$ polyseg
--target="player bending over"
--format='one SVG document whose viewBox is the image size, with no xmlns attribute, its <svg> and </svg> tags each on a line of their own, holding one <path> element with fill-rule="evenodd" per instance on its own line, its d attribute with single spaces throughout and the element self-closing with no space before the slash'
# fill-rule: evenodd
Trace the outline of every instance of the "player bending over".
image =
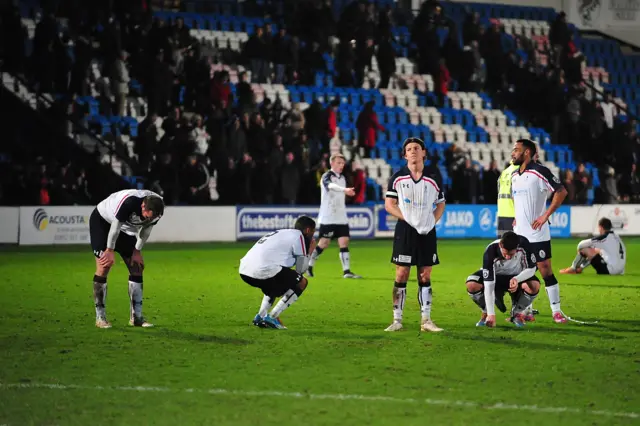
<svg viewBox="0 0 640 426">
<path fill-rule="evenodd" d="M 345 157 L 341 154 L 333 154 L 330 158 L 331 169 L 323 174 L 321 181 L 321 205 L 318 219 L 319 227 L 319 240 L 316 248 L 312 253 L 308 271 L 309 276 L 314 277 L 313 268 L 318 258 L 329 245 L 332 239 L 338 239 L 339 255 L 342 266 L 344 278 L 362 278 L 350 270 L 350 256 L 349 249 L 350 231 L 347 217 L 345 200 L 346 196 L 355 196 L 354 188 L 346 188 L 346 179 L 342 173 L 345 166 Z"/>
<path fill-rule="evenodd" d="M 116 252 L 121 256 L 129 271 L 128 287 L 130 303 L 130 326 L 151 327 L 154 325 L 144 320 L 142 313 L 143 285 L 143 275 L 144 263 L 141 251 L 151 232 L 152 228 L 159 220 L 164 212 L 164 203 L 162 198 L 154 192 L 146 190 L 124 190 L 112 194 L 97 205 L 90 217 L 90 239 L 93 252 L 96 259 L 96 270 L 93 280 L 93 290 L 96 314 L 96 328 L 112 328 L 106 316 L 107 276 L 114 263 Z"/>
<path fill-rule="evenodd" d="M 257 241 L 254 245 L 240 261 L 239 273 L 242 280 L 253 287 L 259 288 L 264 294 L 260 309 L 252 324 L 264 328 L 287 329 L 279 320 L 280 314 L 290 306 L 300 297 L 307 286 L 308 282 L 302 275 L 308 268 L 309 258 L 308 253 L 314 249 L 315 243 L 314 236 L 316 224 L 314 220 L 306 216 L 302 216 L 295 222 L 295 229 L 283 229 L 267 234 Z M 273 309 L 268 313 L 277 297 L 282 297 Z M 295 270 L 290 269 L 295 265 Z"/>
<path fill-rule="evenodd" d="M 496 322 L 494 304 L 503 312 L 507 312 L 503 301 L 504 293 L 510 292 L 512 300 L 511 321 L 518 327 L 524 326 L 525 322 L 534 320 L 533 315 L 526 315 L 525 311 L 532 303 L 538 294 L 540 287 L 540 282 L 535 275 L 536 269 L 536 259 L 531 251 L 529 242 L 525 237 L 519 236 L 511 231 L 506 231 L 502 238 L 491 243 L 484 252 L 482 269 L 475 272 L 467 278 L 466 286 L 469 295 L 482 311 L 482 315 L 476 326 L 483 326 L 494 327 Z"/>
<path fill-rule="evenodd" d="M 411 266 L 416 266 L 418 271 L 418 298 L 421 309 L 421 331 L 442 332 L 431 319 L 432 292 L 431 285 L 431 272 L 433 266 L 439 264 L 437 249 L 436 223 L 442 217 L 445 207 L 445 198 L 439 183 L 429 176 L 424 164 L 427 152 L 423 141 L 417 138 L 409 138 L 403 142 L 402 152 L 408 164 L 394 174 L 389 181 L 385 202 L 385 208 L 387 212 L 398 219 L 394 235 L 393 252 L 391 261 L 396 265 L 395 281 L 393 291 L 393 323 L 384 331 L 398 331 L 403 328 L 402 323 L 406 294 L 406 287 L 410 272 Z"/>
<path fill-rule="evenodd" d="M 559 323 L 566 323 L 568 319 L 563 315 L 560 305 L 560 293 L 558 281 L 553 273 L 551 264 L 552 252 L 549 218 L 561 205 L 567 195 L 567 191 L 557 177 L 553 175 L 549 169 L 535 161 L 537 153 L 537 148 L 534 142 L 528 139 L 520 139 L 514 145 L 512 153 L 513 163 L 520 167 L 513 172 L 511 189 L 513 196 L 515 212 L 514 232 L 525 237 L 529 240 L 530 248 L 536 259 L 537 267 L 544 279 L 545 287 L 549 300 L 554 322 Z M 547 199 L 550 194 L 554 194 L 549 207 L 547 209 Z"/>
<path fill-rule="evenodd" d="M 578 245 L 577 255 L 573 262 L 572 266 L 561 270 L 560 273 L 565 274 L 579 274 L 590 264 L 596 270 L 597 274 L 612 275 L 623 275 L 625 271 L 626 261 L 626 249 L 624 244 L 620 238 L 612 229 L 612 222 L 607 218 L 601 218 L 598 223 L 599 235 L 593 238 L 581 241 Z"/>
</svg>

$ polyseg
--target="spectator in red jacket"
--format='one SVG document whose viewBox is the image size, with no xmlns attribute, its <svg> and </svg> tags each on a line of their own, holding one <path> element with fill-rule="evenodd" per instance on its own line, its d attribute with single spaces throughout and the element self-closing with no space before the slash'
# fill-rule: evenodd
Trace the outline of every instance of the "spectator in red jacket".
<svg viewBox="0 0 640 426">
<path fill-rule="evenodd" d="M 366 188 L 366 176 L 362 166 L 359 162 L 356 161 L 352 163 L 353 171 L 353 187 L 355 191 L 355 195 L 352 200 L 353 204 L 362 204 L 365 202 Z"/>
<path fill-rule="evenodd" d="M 444 59 L 440 59 L 439 71 L 437 78 L 436 90 L 440 101 L 440 105 L 444 107 L 444 100 L 448 93 L 449 88 L 449 84 L 451 80 L 451 76 Z"/>
<path fill-rule="evenodd" d="M 211 100 L 212 104 L 223 110 L 226 109 L 230 102 L 231 93 L 231 89 L 228 83 L 229 81 L 229 76 L 228 72 L 224 71 L 216 73 L 211 81 Z"/>
<path fill-rule="evenodd" d="M 364 108 L 359 115 L 356 124 L 359 135 L 358 136 L 358 143 L 359 147 L 364 148 L 365 153 L 365 157 L 370 157 L 371 149 L 375 147 L 377 134 L 377 130 L 385 131 L 385 128 L 381 125 L 379 123 L 377 115 L 374 110 L 374 101 L 370 101 L 365 104 Z"/>
<path fill-rule="evenodd" d="M 332 140 L 336 136 L 337 124 L 337 111 L 340 104 L 340 100 L 335 98 L 327 109 L 327 134 L 328 142 Z"/>
</svg>

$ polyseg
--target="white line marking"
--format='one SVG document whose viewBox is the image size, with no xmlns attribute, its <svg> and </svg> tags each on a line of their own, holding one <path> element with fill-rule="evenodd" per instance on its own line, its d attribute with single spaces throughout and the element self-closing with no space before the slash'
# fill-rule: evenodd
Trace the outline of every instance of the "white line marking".
<svg viewBox="0 0 640 426">
<path fill-rule="evenodd" d="M 591 410 L 569 407 L 548 407 L 533 405 L 525 405 L 498 403 L 492 404 L 484 404 L 472 401 L 411 398 L 405 398 L 385 396 L 350 394 L 318 394 L 295 392 L 265 391 L 249 391 L 217 388 L 209 389 L 196 389 L 192 388 L 184 389 L 164 387 L 130 386 L 96 386 L 35 383 L 0 383 L 0 389 L 40 389 L 63 390 L 106 390 L 163 393 L 205 393 L 215 395 L 232 395 L 252 397 L 263 397 L 267 396 L 319 400 L 335 400 L 380 401 L 410 404 L 423 404 L 435 406 L 463 407 L 477 409 L 509 411 L 521 411 L 541 413 L 572 413 L 593 416 L 633 418 L 640 418 L 640 414 L 633 412 L 618 412 L 603 410 Z"/>
</svg>

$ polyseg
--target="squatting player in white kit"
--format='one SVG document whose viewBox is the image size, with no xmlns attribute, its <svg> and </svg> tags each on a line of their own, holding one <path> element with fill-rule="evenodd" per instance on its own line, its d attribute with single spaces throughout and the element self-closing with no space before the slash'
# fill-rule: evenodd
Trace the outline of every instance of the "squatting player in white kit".
<svg viewBox="0 0 640 426">
<path fill-rule="evenodd" d="M 537 296 L 540 288 L 540 282 L 535 275 L 536 269 L 536 256 L 531 252 L 529 240 L 510 231 L 506 231 L 500 239 L 493 242 L 484 250 L 482 269 L 475 272 L 467 278 L 466 286 L 469 295 L 482 311 L 482 315 L 476 326 L 496 327 L 495 304 L 503 312 L 507 312 L 503 300 L 505 292 L 511 293 L 512 307 L 510 320 L 518 327 L 523 327 L 525 322 L 534 320 L 533 315 L 525 316 L 525 311 L 533 302 Z"/>
<path fill-rule="evenodd" d="M 331 169 L 323 174 L 321 181 L 321 202 L 318 220 L 319 228 L 319 240 L 316 248 L 312 253 L 308 271 L 309 276 L 314 277 L 313 268 L 318 258 L 329 245 L 332 239 L 338 239 L 339 253 L 344 278 L 362 278 L 350 270 L 350 258 L 349 247 L 350 233 L 346 210 L 345 197 L 355 195 L 354 188 L 346 188 L 346 179 L 342 173 L 345 166 L 345 157 L 341 154 L 333 154 L 330 158 Z"/>
<path fill-rule="evenodd" d="M 515 211 L 515 221 L 514 232 L 529 239 L 531 250 L 536 257 L 537 267 L 543 277 L 553 316 L 553 320 L 557 323 L 566 323 L 567 321 L 561 310 L 559 284 L 553 272 L 551 264 L 552 253 L 549 220 L 551 216 L 563 202 L 568 193 L 557 177 L 552 174 L 548 168 L 534 161 L 537 152 L 537 148 L 534 142 L 528 139 L 519 139 L 514 145 L 512 156 L 513 163 L 520 167 L 512 173 L 512 189 Z M 549 208 L 547 208 L 547 199 L 550 193 L 554 194 Z"/>
<path fill-rule="evenodd" d="M 433 266 L 439 264 L 437 249 L 436 223 L 442 217 L 445 207 L 445 198 L 440 184 L 428 175 L 425 167 L 426 151 L 423 140 L 411 137 L 404 141 L 402 151 L 408 164 L 390 178 L 385 200 L 385 208 L 387 212 L 398 219 L 394 235 L 392 261 L 396 266 L 395 281 L 393 291 L 393 323 L 384 331 L 397 331 L 402 329 L 403 312 L 406 296 L 406 288 L 411 266 L 418 267 L 418 298 L 421 309 L 421 330 L 436 332 L 442 331 L 431 319 L 432 292 L 431 285 L 431 272 Z"/>
<path fill-rule="evenodd" d="M 612 230 L 613 226 L 611 220 L 607 218 L 601 218 L 598 223 L 599 235 L 593 238 L 581 241 L 578 245 L 577 255 L 571 266 L 560 271 L 563 274 L 580 274 L 589 264 L 595 269 L 597 274 L 610 275 L 624 275 L 626 264 L 626 248 L 620 237 Z"/>
<path fill-rule="evenodd" d="M 253 287 L 259 288 L 264 294 L 260 309 L 253 321 L 253 325 L 264 328 L 287 329 L 279 320 L 280 314 L 298 299 L 306 288 L 309 281 L 301 275 L 307 270 L 309 261 L 308 253 L 315 248 L 315 241 L 313 237 L 316 225 L 314 220 L 306 216 L 302 216 L 295 222 L 295 229 L 283 229 L 267 234 L 257 241 L 254 245 L 240 261 L 239 273 L 242 280 Z M 276 306 L 268 313 L 277 297 L 282 297 Z M 290 269 L 295 265 L 296 270 Z"/>
<path fill-rule="evenodd" d="M 115 260 L 115 251 L 122 257 L 129 271 L 129 279 L 128 286 L 130 302 L 130 317 L 129 326 L 152 327 L 153 325 L 145 320 L 142 314 L 143 282 L 142 276 L 144 265 L 141 251 L 151 232 L 152 228 L 159 220 L 164 212 L 164 201 L 158 194 L 147 190 L 124 190 L 112 194 L 99 203 L 90 216 L 90 237 L 92 249 L 96 260 L 96 270 L 93 280 L 93 288 L 96 316 L 96 327 L 109 329 L 111 325 L 106 316 L 107 276 Z"/>
</svg>

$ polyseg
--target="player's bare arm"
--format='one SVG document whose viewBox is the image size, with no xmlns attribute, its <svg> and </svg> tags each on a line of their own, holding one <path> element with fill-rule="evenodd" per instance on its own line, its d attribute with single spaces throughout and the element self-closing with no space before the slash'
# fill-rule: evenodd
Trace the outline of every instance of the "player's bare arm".
<svg viewBox="0 0 640 426">
<path fill-rule="evenodd" d="M 398 203 L 397 199 L 391 198 L 386 198 L 385 201 L 385 210 L 390 214 L 400 220 L 404 220 L 404 218 L 400 209 L 398 205 Z"/>
<path fill-rule="evenodd" d="M 563 187 L 555 191 L 550 205 L 546 212 L 542 216 L 538 218 L 533 222 L 532 226 L 535 230 L 539 229 L 548 221 L 551 216 L 562 204 L 567 195 L 567 190 Z"/>
<path fill-rule="evenodd" d="M 444 212 L 445 208 L 445 202 L 443 202 L 436 205 L 436 208 L 434 212 L 435 221 L 437 224 L 440 220 Z"/>
</svg>

